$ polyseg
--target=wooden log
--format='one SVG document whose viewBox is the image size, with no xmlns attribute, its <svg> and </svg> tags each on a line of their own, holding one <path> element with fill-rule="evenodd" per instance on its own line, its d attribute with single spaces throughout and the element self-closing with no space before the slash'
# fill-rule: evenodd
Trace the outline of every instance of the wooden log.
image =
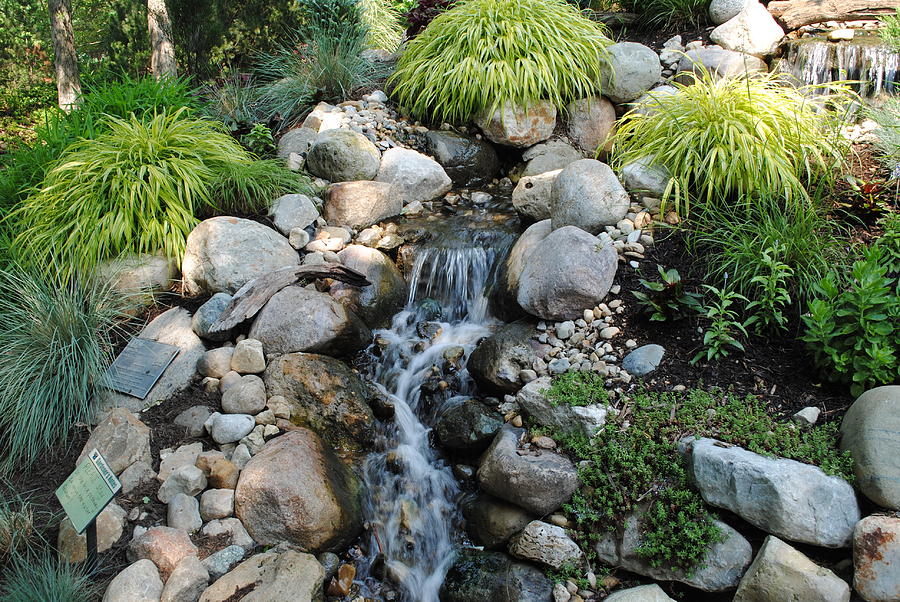
<svg viewBox="0 0 900 602">
<path fill-rule="evenodd" d="M 320 278 L 329 278 L 359 287 L 367 286 L 371 284 L 362 273 L 340 264 L 327 262 L 322 264 L 306 265 L 279 269 L 250 281 L 238 290 L 217 320 L 210 327 L 210 332 L 222 332 L 232 328 L 256 315 L 273 295 L 284 288 L 295 283 Z"/>
<path fill-rule="evenodd" d="M 804 25 L 828 21 L 847 21 L 873 19 L 878 16 L 895 12 L 898 6 L 898 0 L 776 0 L 768 4 L 768 10 L 783 27 L 788 30 L 794 30 Z"/>
</svg>

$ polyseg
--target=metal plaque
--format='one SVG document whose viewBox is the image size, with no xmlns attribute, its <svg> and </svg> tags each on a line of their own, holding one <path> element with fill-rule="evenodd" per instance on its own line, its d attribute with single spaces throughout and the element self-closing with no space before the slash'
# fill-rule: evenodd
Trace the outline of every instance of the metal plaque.
<svg viewBox="0 0 900 602">
<path fill-rule="evenodd" d="M 179 352 L 179 347 L 157 342 L 149 339 L 135 338 L 129 342 L 110 367 L 107 374 L 109 385 L 113 390 L 139 398 L 144 399 Z"/>
<path fill-rule="evenodd" d="M 93 449 L 86 460 L 80 463 L 55 493 L 77 533 L 82 534 L 121 489 L 121 484 L 98 450 Z"/>
</svg>

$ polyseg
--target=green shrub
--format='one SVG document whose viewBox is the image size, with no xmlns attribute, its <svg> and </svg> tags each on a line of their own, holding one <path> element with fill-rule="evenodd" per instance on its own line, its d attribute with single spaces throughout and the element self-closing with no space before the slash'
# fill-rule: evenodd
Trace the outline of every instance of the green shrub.
<svg viewBox="0 0 900 602">
<path fill-rule="evenodd" d="M 0 273 L 0 347 L 4 350 L 0 358 L 0 473 L 28 466 L 44 451 L 65 441 L 72 427 L 91 418 L 112 350 L 111 339 L 118 321 L 123 318 L 129 299 L 101 284 L 62 279 L 59 275 L 39 274 L 32 270 L 14 269 Z"/>
<path fill-rule="evenodd" d="M 886 167 L 894 171 L 893 177 L 900 180 L 900 129 L 900 98 L 889 97 L 880 108 L 872 107 L 868 109 L 868 115 L 882 127 L 876 131 L 877 141 L 875 145 Z"/>
<path fill-rule="evenodd" d="M 282 160 L 273 159 L 245 162 L 235 162 L 222 166 L 219 175 L 213 185 L 211 197 L 215 202 L 208 207 L 220 214 L 237 215 L 253 215 L 268 212 L 269 202 L 284 193 L 302 193 L 313 195 L 311 182 L 308 177 L 298 172 L 294 172 L 285 167 Z"/>
<path fill-rule="evenodd" d="M 100 594 L 94 575 L 87 563 L 79 563 L 71 564 L 61 559 L 54 553 L 47 551 L 39 553 L 15 557 L 0 582 L 0 602 L 46 602 L 50 601 L 69 602 L 91 602 L 99 598 Z"/>
<path fill-rule="evenodd" d="M 393 52 L 398 48 L 403 34 L 400 13 L 392 6 L 384 0 L 358 0 L 361 12 L 361 18 L 367 31 L 366 42 L 369 47 Z"/>
<path fill-rule="evenodd" d="M 608 394 L 604 385 L 604 379 L 596 373 L 579 371 L 570 371 L 554 377 L 551 386 L 546 392 L 552 405 L 563 404 L 573 406 L 585 406 L 598 403 L 606 405 L 608 401 Z"/>
<path fill-rule="evenodd" d="M 220 81 L 207 83 L 199 88 L 198 93 L 203 100 L 202 113 L 216 120 L 223 122 L 231 132 L 248 129 L 263 119 L 260 103 L 260 91 L 257 82 L 251 75 L 233 72 Z M 305 87 L 302 93 L 306 94 Z"/>
<path fill-rule="evenodd" d="M 24 553 L 33 542 L 37 535 L 35 531 L 35 507 L 29 500 L 18 494 L 6 494 L 13 488 L 4 482 L 0 482 L 0 568 L 4 565 L 8 559 L 14 555 Z"/>
<path fill-rule="evenodd" d="M 710 0 L 624 0 L 619 3 L 626 11 L 638 14 L 640 25 L 647 28 L 659 28 L 670 29 L 692 25 L 696 26 L 706 21 Z"/>
<path fill-rule="evenodd" d="M 643 279 L 639 280 L 640 284 L 648 292 L 638 291 L 632 291 L 644 312 L 650 315 L 650 321 L 666 321 L 679 319 L 695 313 L 700 309 L 699 301 L 702 296 L 694 292 L 686 291 L 680 275 L 676 269 L 665 270 L 661 265 L 656 265 L 661 282 L 654 282 Z"/>
<path fill-rule="evenodd" d="M 606 48 L 610 43 L 604 27 L 583 17 L 577 9 L 562 0 L 470 0 L 457 5 L 435 18 L 425 31 L 409 43 L 389 81 L 395 85 L 394 95 L 402 105 L 418 116 L 459 123 L 482 111 L 496 109 L 507 101 L 522 104 L 546 98 L 561 107 L 571 100 L 600 93 L 599 82 L 607 55 Z"/>
<path fill-rule="evenodd" d="M 649 112 L 630 111 L 619 123 L 612 154 L 618 167 L 640 160 L 666 167 L 673 176 L 664 199 L 674 201 L 676 211 L 686 217 L 693 201 L 705 208 L 724 208 L 741 201 L 749 208 L 756 196 L 768 194 L 795 203 L 809 201 L 806 184 L 831 174 L 843 161 L 842 144 L 833 126 L 834 114 L 821 109 L 799 90 L 790 86 L 778 75 L 759 76 L 748 79 L 730 78 L 716 79 L 709 72 L 702 72 L 691 85 L 676 83 L 677 93 L 657 96 L 648 102 Z"/>
<path fill-rule="evenodd" d="M 896 15 L 888 15 L 879 18 L 880 23 L 879 34 L 883 41 L 898 51 L 900 51 L 900 8 L 897 8 Z"/>
<path fill-rule="evenodd" d="M 747 338 L 746 327 L 751 323 L 752 317 L 742 322 L 738 319 L 739 313 L 737 306 L 739 302 L 749 302 L 746 298 L 724 287 L 718 288 L 711 285 L 703 285 L 711 299 L 700 308 L 699 315 L 710 323 L 703 331 L 702 347 L 692 359 L 690 364 L 695 364 L 704 358 L 707 362 L 720 359 L 728 356 L 733 348 L 743 352 L 744 347 L 737 337 Z"/>
</svg>

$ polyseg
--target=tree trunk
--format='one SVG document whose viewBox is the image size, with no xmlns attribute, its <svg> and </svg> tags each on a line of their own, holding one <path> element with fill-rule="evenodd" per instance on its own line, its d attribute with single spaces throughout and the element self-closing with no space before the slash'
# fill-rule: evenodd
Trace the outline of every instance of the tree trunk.
<svg viewBox="0 0 900 602">
<path fill-rule="evenodd" d="M 71 16 L 70 0 L 48 0 L 48 4 L 51 26 L 51 34 L 54 51 L 54 61 L 58 94 L 58 102 L 61 109 L 67 112 L 78 104 L 81 93 L 81 89 Z"/>
<path fill-rule="evenodd" d="M 157 79 L 168 76 L 176 76 L 177 72 L 171 23 L 166 5 L 164 0 L 147 0 L 148 27 L 149 31 L 151 51 L 151 70 Z"/>
<path fill-rule="evenodd" d="M 768 11 L 788 30 L 794 30 L 804 25 L 828 21 L 840 21 L 872 19 L 880 15 L 894 12 L 898 5 L 898 0 L 778 0 L 768 3 Z"/>
</svg>

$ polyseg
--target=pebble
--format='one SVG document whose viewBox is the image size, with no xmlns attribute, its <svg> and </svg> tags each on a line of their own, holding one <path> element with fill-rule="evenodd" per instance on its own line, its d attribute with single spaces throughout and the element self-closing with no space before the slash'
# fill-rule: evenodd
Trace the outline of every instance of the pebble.
<svg viewBox="0 0 900 602">
<path fill-rule="evenodd" d="M 607 327 L 602 329 L 599 334 L 601 338 L 606 339 L 611 339 L 617 335 L 622 331 L 617 327 Z"/>
</svg>

